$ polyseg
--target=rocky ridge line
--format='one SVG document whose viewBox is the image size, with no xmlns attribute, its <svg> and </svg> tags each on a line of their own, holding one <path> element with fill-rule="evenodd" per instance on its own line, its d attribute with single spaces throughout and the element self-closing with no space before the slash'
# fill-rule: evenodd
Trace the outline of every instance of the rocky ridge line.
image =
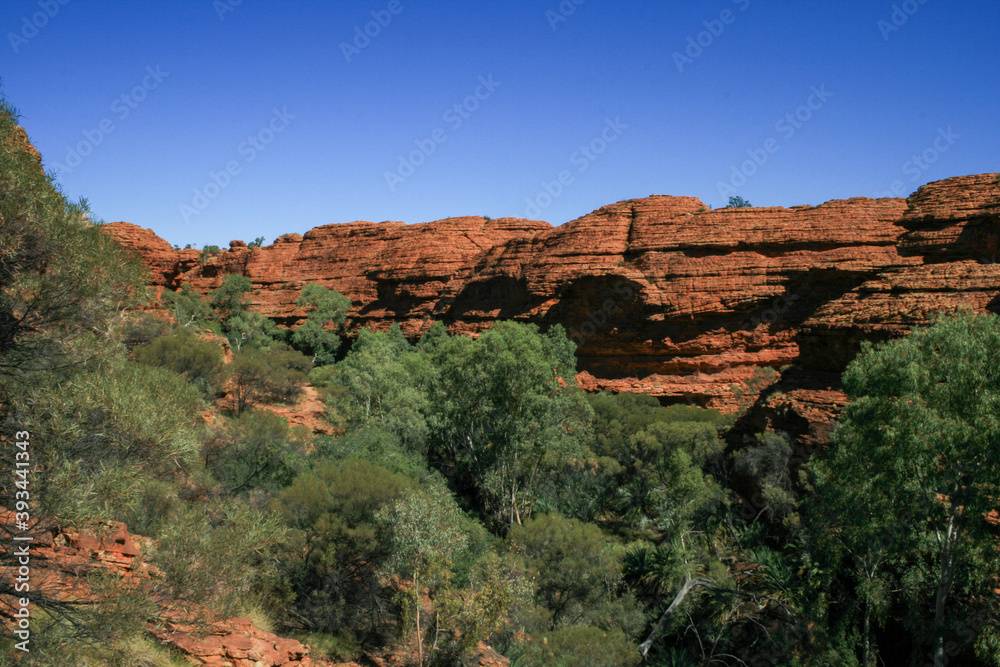
<svg viewBox="0 0 1000 667">
<path fill-rule="evenodd" d="M 558 227 L 540 221 L 465 217 L 408 225 L 399 222 L 330 224 L 282 237 L 268 247 L 252 248 L 234 240 L 228 250 L 199 263 L 200 250 L 176 250 L 152 232 L 128 223 L 107 224 L 104 230 L 138 253 L 151 269 L 153 286 L 177 289 L 187 283 L 203 294 L 218 287 L 226 273 L 243 273 L 254 283 L 254 307 L 288 327 L 305 317 L 294 304 L 303 285 L 312 281 L 338 290 L 353 300 L 347 329 L 384 329 L 397 322 L 408 336 L 418 336 L 439 319 L 453 332 L 477 333 L 499 319 L 563 325 L 578 344 L 579 381 L 586 389 L 643 392 L 670 402 L 692 402 L 731 411 L 757 399 L 757 416 L 769 426 L 782 425 L 806 441 L 822 442 L 831 419 L 844 401 L 838 377 L 863 340 L 880 340 L 904 334 L 913 325 L 927 323 L 935 312 L 967 307 L 982 311 L 1000 310 L 1000 183 L 995 173 L 950 178 L 923 186 L 907 199 L 842 199 L 815 206 L 709 209 L 695 197 L 654 196 L 616 203 Z"/>
</svg>

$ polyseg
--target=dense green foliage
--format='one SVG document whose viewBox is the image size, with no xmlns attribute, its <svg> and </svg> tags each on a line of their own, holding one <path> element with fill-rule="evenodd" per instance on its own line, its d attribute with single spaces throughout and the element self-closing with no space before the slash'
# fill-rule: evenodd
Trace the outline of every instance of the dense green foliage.
<svg viewBox="0 0 1000 667">
<path fill-rule="evenodd" d="M 336 353 L 340 346 L 340 339 L 336 331 L 326 328 L 332 325 L 336 330 L 343 326 L 350 304 L 349 300 L 338 292 L 316 284 L 307 284 L 303 288 L 300 298 L 295 302 L 298 307 L 307 309 L 307 320 L 294 330 L 291 341 L 298 347 L 312 354 L 314 363 L 321 365 L 333 363 Z"/>
<path fill-rule="evenodd" d="M 237 414 L 242 414 L 261 402 L 291 402 L 298 396 L 302 382 L 306 379 L 306 370 L 309 364 L 308 359 L 298 352 L 291 350 L 277 350 L 269 352 L 252 350 L 235 355 L 228 369 L 227 376 L 230 390 L 233 400 L 233 406 Z"/>
<path fill-rule="evenodd" d="M 216 344 L 197 337 L 189 329 L 181 329 L 178 333 L 160 336 L 133 351 L 134 358 L 141 363 L 166 368 L 185 377 L 197 386 L 201 387 L 206 394 L 212 394 L 220 379 L 223 368 L 222 349 Z"/>
<path fill-rule="evenodd" d="M 143 294 L 139 266 L 62 196 L 26 151 L 11 110 L 0 112 L 0 414 L 5 443 L 19 430 L 32 432 L 32 515 L 82 527 L 93 521 L 120 520 L 153 539 L 144 553 L 162 574 L 145 584 L 109 573 L 88 582 L 107 597 L 97 604 L 63 604 L 45 590 L 33 593 L 35 641 L 30 665 L 170 665 L 146 631 L 164 621 L 162 604 L 169 599 L 196 610 L 267 617 L 279 632 L 308 640 L 317 652 L 345 662 L 391 644 L 425 665 L 475 665 L 478 644 L 486 641 L 521 667 L 655 665 L 1000 665 L 996 504 L 1000 495 L 1000 328 L 997 317 L 960 313 L 894 342 L 865 347 L 843 376 L 851 400 L 828 448 L 808 461 L 793 438 L 781 433 L 733 433 L 732 418 L 696 406 L 664 406 L 650 396 L 582 392 L 575 382 L 575 348 L 562 329 L 499 321 L 476 337 L 450 335 L 439 321 L 413 342 L 396 326 L 382 332 L 364 330 L 342 345 L 350 301 L 328 288 L 305 284 L 298 303 L 306 319 L 290 332 L 255 310 L 250 280 L 230 274 L 207 296 L 186 287 L 163 293 L 164 320 L 134 311 Z M 320 391 L 334 434 L 318 436 L 278 415 L 297 400 L 307 380 Z M 10 626 L 2 626 L 0 656 L 11 654 Z M 14 498 L 14 477 L 0 479 L 3 498 Z M 14 449 L 3 452 L 6 470 L 14 469 Z M 14 592 L 3 579 L 0 596 Z"/>
<path fill-rule="evenodd" d="M 1000 319 L 965 312 L 878 348 L 867 346 L 844 375 L 845 386 L 856 399 L 844 412 L 830 453 L 817 468 L 817 482 L 824 500 L 835 509 L 833 547 L 856 579 L 864 617 L 863 638 L 868 664 L 876 664 L 877 643 L 872 640 L 873 631 L 888 621 L 887 614 L 894 604 L 910 611 L 899 621 L 933 654 L 935 667 L 949 662 L 948 647 L 977 635 L 976 650 L 983 659 L 1000 660 L 1000 628 L 997 623 L 997 530 L 985 517 L 997 509 L 1000 487 Z M 970 619 L 991 618 L 970 633 Z"/>
<path fill-rule="evenodd" d="M 27 139 L 17 125 L 16 113 L 5 100 L 0 99 L 0 276 L 0 383 L 6 388 L 34 371 L 54 370 L 82 363 L 97 354 L 104 336 L 115 329 L 120 311 L 135 304 L 145 275 L 142 265 L 90 222 L 86 201 L 73 204 L 67 201 L 27 149 Z"/>
</svg>

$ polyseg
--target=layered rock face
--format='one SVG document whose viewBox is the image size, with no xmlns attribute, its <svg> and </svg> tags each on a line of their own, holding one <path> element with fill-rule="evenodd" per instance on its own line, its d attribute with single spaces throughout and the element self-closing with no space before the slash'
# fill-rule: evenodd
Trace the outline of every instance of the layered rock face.
<svg viewBox="0 0 1000 667">
<path fill-rule="evenodd" d="M 845 397 L 839 391 L 839 375 L 864 341 L 900 336 L 913 325 L 928 322 L 933 313 L 967 306 L 979 310 L 1000 310 L 1000 184 L 995 173 L 953 178 L 925 185 L 907 199 L 847 199 L 811 206 L 708 210 L 698 198 L 658 196 L 616 203 L 556 228 L 539 221 L 466 217 L 411 225 L 395 222 L 334 224 L 283 237 L 270 246 L 252 249 L 237 241 L 225 252 L 199 264 L 199 250 L 176 251 L 153 233 L 125 222 L 104 227 L 151 266 L 154 285 L 176 289 L 187 283 L 203 294 L 218 287 L 226 273 L 246 274 L 256 289 L 253 300 L 259 311 L 291 327 L 305 315 L 294 305 L 303 285 L 312 281 L 336 289 L 353 300 L 348 328 L 385 328 L 397 322 L 409 336 L 418 336 L 439 319 L 453 332 L 477 333 L 499 318 L 564 326 L 577 343 L 582 387 L 642 392 L 671 401 L 691 401 L 728 410 L 756 400 L 775 409 L 755 412 L 774 426 L 788 428 L 806 440 L 823 441 L 825 427 Z"/>
</svg>

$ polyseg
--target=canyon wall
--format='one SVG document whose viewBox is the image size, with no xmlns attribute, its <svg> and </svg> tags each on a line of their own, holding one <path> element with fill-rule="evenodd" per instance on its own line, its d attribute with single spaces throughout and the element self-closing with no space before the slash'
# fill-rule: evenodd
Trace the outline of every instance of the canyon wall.
<svg viewBox="0 0 1000 667">
<path fill-rule="evenodd" d="M 818 206 L 764 207 L 710 210 L 696 197 L 657 196 L 620 202 L 555 228 L 542 221 L 466 217 L 409 225 L 398 222 L 331 224 L 283 237 L 268 247 L 248 248 L 241 240 L 202 264 L 197 250 L 175 250 L 151 231 L 126 223 L 108 224 L 104 229 L 143 257 L 155 286 L 177 289 L 187 283 L 203 294 L 218 287 L 226 273 L 245 274 L 254 284 L 253 304 L 263 313 L 290 327 L 305 316 L 294 304 L 304 283 L 315 282 L 340 291 L 353 301 L 348 327 L 383 329 L 398 322 L 408 336 L 418 336 L 440 319 L 453 332 L 476 333 L 499 319 L 563 325 L 578 344 L 579 383 L 587 389 L 643 392 L 668 402 L 693 402 L 730 411 L 756 403 L 748 414 L 755 428 L 769 426 L 790 430 L 804 443 L 823 443 L 832 417 L 844 403 L 838 377 L 864 340 L 881 340 L 900 335 L 938 313 L 966 306 L 979 310 L 1000 310 L 1000 184 L 996 173 L 952 178 L 925 185 L 908 198 L 834 200 Z"/>
</svg>

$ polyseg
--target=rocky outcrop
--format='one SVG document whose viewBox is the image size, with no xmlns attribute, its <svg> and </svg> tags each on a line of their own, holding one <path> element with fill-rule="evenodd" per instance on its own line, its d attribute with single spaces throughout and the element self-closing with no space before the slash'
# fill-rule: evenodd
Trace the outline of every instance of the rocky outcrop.
<svg viewBox="0 0 1000 667">
<path fill-rule="evenodd" d="M 260 667 L 266 665 L 285 667 L 307 666 L 314 664 L 308 655 L 308 649 L 296 640 L 284 638 L 257 628 L 249 618 L 237 617 L 211 625 L 207 635 L 190 625 L 176 622 L 166 622 L 162 628 L 153 629 L 151 633 L 165 643 L 171 644 L 199 663 L 208 667 Z"/>
<path fill-rule="evenodd" d="M 125 524 L 118 522 L 93 523 L 80 527 L 63 526 L 48 520 L 37 523 L 28 530 L 16 529 L 15 513 L 0 507 L 0 533 L 30 537 L 30 541 L 12 542 L 15 546 L 28 545 L 29 557 L 31 613 L 38 614 L 40 595 L 56 603 L 86 604 L 102 601 L 101 594 L 93 590 L 91 583 L 97 577 L 114 577 L 124 582 L 123 586 L 150 587 L 163 574 L 143 556 L 151 550 L 152 540 L 130 534 Z M 279 637 L 256 627 L 246 618 L 225 619 L 209 624 L 207 637 L 204 629 L 191 622 L 191 616 L 211 615 L 210 610 L 185 605 L 182 611 L 161 596 L 156 596 L 160 603 L 159 622 L 149 624 L 146 631 L 161 642 L 183 652 L 193 664 L 221 667 L 304 667 L 331 663 L 311 660 L 309 649 L 296 640 Z M 0 625 L 10 630 L 16 627 L 15 616 L 20 608 L 17 596 L 0 594 Z M 17 582 L 19 567 L 14 557 L 0 565 L 0 588 L 10 591 L 5 584 Z"/>
<path fill-rule="evenodd" d="M 187 283 L 202 293 L 218 287 L 227 272 L 247 275 L 256 289 L 253 300 L 259 310 L 289 327 L 305 316 L 294 304 L 304 283 L 315 282 L 337 289 L 353 301 L 348 328 L 386 328 L 397 321 L 408 335 L 417 336 L 439 319 L 453 332 L 477 333 L 498 318 L 564 326 L 578 345 L 581 384 L 588 389 L 643 392 L 670 402 L 690 401 L 731 411 L 748 402 L 777 400 L 782 408 L 754 412 L 771 426 L 781 421 L 806 441 L 820 442 L 844 397 L 839 391 L 839 374 L 864 341 L 898 336 L 937 313 L 963 307 L 995 311 L 1000 303 L 1000 186 L 994 173 L 953 178 L 925 185 L 908 198 L 834 200 L 817 206 L 768 207 L 710 210 L 697 198 L 662 196 L 619 202 L 557 227 L 538 221 L 465 217 L 418 224 L 357 222 L 321 226 L 300 235 L 287 235 L 266 248 L 249 248 L 235 241 L 227 251 L 199 262 L 199 251 L 175 251 L 150 231 L 123 222 L 104 228 L 139 253 L 151 268 L 153 285 L 175 289 Z"/>
</svg>

